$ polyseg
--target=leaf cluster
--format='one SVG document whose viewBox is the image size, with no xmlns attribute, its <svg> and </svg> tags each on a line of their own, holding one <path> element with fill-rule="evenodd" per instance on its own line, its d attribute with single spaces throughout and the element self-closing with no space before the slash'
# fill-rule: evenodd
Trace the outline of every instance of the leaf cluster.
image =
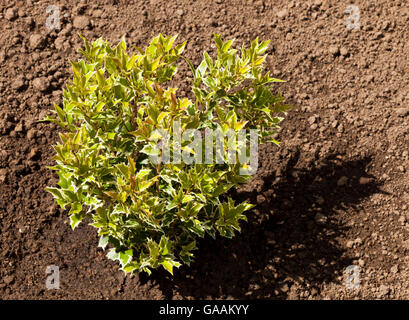
<svg viewBox="0 0 409 320">
<path fill-rule="evenodd" d="M 200 163 L 177 160 L 177 151 L 169 155 L 171 161 L 151 161 L 153 155 L 163 160 L 164 154 L 157 146 L 160 139 L 158 130 L 174 136 L 176 123 L 180 124 L 182 137 L 180 141 L 170 139 L 169 146 L 179 145 L 184 155 L 193 155 L 197 153 L 188 130 L 202 132 L 206 129 L 237 132 L 242 129 L 257 129 L 260 143 L 268 140 L 279 143 L 271 138 L 282 119 L 278 114 L 284 114 L 288 109 L 280 95 L 271 93 L 271 84 L 278 81 L 263 70 L 268 42 L 253 41 L 249 48 L 232 49 L 233 40 L 223 42 L 219 35 L 213 36 L 218 53 L 214 59 L 205 51 L 202 62 L 196 67 L 182 55 L 187 42 L 175 44 L 176 38 L 159 35 L 144 49 L 136 48 L 135 53 L 129 55 L 124 37 L 114 48 L 101 38 L 91 43 L 84 39 L 84 49 L 80 50 L 84 58 L 72 63 L 73 76 L 63 93 L 63 107 L 55 105 L 54 115 L 45 118 L 61 127 L 60 140 L 54 147 L 56 165 L 50 168 L 57 171 L 59 179 L 57 186 L 47 188 L 62 208 L 68 207 L 72 229 L 87 217 L 98 231 L 101 248 L 109 247 L 108 258 L 119 261 L 122 271 L 129 272 L 150 271 L 161 266 L 171 273 L 183 263 L 190 265 L 198 239 L 207 234 L 214 238 L 218 235 L 231 238 L 240 228 L 240 220 L 246 220 L 244 212 L 253 206 L 245 202 L 237 204 L 225 194 L 229 189 L 247 181 L 250 177 L 241 175 L 239 169 L 247 165 L 238 163 Z M 182 59 L 188 63 L 193 73 L 192 86 L 194 101 L 178 96 L 177 89 L 169 86 Z"/>
</svg>

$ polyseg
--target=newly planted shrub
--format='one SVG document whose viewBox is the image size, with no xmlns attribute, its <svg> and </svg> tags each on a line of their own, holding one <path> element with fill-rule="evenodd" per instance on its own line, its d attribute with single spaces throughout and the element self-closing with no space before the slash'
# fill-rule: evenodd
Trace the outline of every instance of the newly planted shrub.
<svg viewBox="0 0 409 320">
<path fill-rule="evenodd" d="M 250 146 L 231 137 L 231 132 L 251 140 L 254 131 L 256 144 L 268 140 L 279 143 L 272 138 L 282 118 L 277 116 L 288 109 L 280 95 L 271 93 L 272 82 L 279 81 L 263 70 L 268 42 L 253 41 L 248 48 L 232 49 L 233 40 L 223 42 L 218 34 L 214 37 L 217 53 L 215 59 L 205 52 L 203 61 L 196 67 L 182 55 L 186 42 L 174 45 L 176 38 L 159 35 L 153 39 L 145 50 L 138 48 L 135 54 L 128 54 L 124 38 L 115 48 L 100 38 L 90 44 L 84 38 L 85 48 L 81 52 L 86 60 L 72 61 L 73 78 L 63 91 L 63 107 L 55 105 L 56 118 L 49 116 L 44 120 L 54 122 L 63 129 L 60 135 L 61 142 L 54 146 L 56 165 L 50 169 L 56 170 L 59 177 L 58 187 L 47 187 L 62 208 L 68 206 L 71 225 L 73 229 L 87 216 L 100 235 L 100 246 L 104 248 L 109 244 L 108 258 L 119 261 L 124 272 L 147 271 L 162 266 L 171 273 L 183 263 L 191 264 L 197 238 L 205 235 L 231 237 L 240 229 L 239 221 L 246 219 L 244 212 L 253 206 L 247 203 L 236 203 L 225 194 L 229 189 L 247 181 L 250 176 L 249 164 L 239 160 L 257 154 Z M 177 89 L 168 85 L 177 71 L 177 62 L 188 62 L 193 74 L 192 85 L 194 100 L 178 96 Z M 221 132 L 222 139 L 201 139 L 210 132 Z M 231 155 L 230 150 L 237 151 L 239 158 Z"/>
</svg>

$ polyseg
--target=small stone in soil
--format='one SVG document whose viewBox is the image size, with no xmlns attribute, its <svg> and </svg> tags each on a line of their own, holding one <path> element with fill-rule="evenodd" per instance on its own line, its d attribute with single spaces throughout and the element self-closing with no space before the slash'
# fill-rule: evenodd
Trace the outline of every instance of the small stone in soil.
<svg viewBox="0 0 409 320">
<path fill-rule="evenodd" d="M 4 183 L 6 181 L 7 177 L 7 170 L 5 169 L 0 169 L 0 183 Z"/>
<path fill-rule="evenodd" d="M 349 53 L 347 48 L 343 47 L 340 49 L 340 54 L 343 56 L 347 56 L 348 54 Z"/>
<path fill-rule="evenodd" d="M 288 10 L 286 9 L 282 9 L 284 10 L 279 10 L 281 11 L 277 12 L 277 17 L 281 19 L 282 19 L 287 16 L 288 12 Z"/>
<path fill-rule="evenodd" d="M 361 185 L 364 185 L 372 182 L 372 179 L 367 177 L 360 177 L 359 182 Z"/>
<path fill-rule="evenodd" d="M 41 77 L 33 80 L 32 82 L 34 89 L 38 90 L 42 92 L 47 91 L 47 90 L 49 87 L 48 81 L 47 78 L 43 77 Z"/>
<path fill-rule="evenodd" d="M 34 129 L 30 129 L 27 133 L 27 138 L 30 140 L 34 139 L 36 137 L 37 131 Z"/>
<path fill-rule="evenodd" d="M 7 285 L 9 285 L 13 283 L 15 278 L 13 275 L 9 275 L 11 276 L 7 276 L 3 278 L 3 282 Z"/>
<path fill-rule="evenodd" d="M 43 47 L 45 41 L 44 37 L 40 34 L 34 34 L 30 36 L 29 40 L 29 44 L 30 48 L 35 49 Z"/>
<path fill-rule="evenodd" d="M 15 90 L 19 90 L 23 88 L 25 84 L 25 79 L 23 75 L 21 75 L 17 77 L 12 83 L 12 88 Z"/>
<path fill-rule="evenodd" d="M 308 118 L 308 121 L 310 125 L 314 124 L 315 123 L 317 119 L 316 116 L 312 116 Z"/>
<path fill-rule="evenodd" d="M 324 215 L 320 213 L 317 213 L 314 219 L 317 224 L 325 224 L 327 221 L 327 217 Z"/>
<path fill-rule="evenodd" d="M 40 153 L 39 149 L 37 148 L 33 148 L 28 155 L 28 160 L 31 160 L 36 158 Z"/>
<path fill-rule="evenodd" d="M 16 17 L 17 19 L 17 12 L 18 12 L 16 8 L 10 8 L 8 9 L 7 9 L 4 16 L 7 20 L 11 21 L 15 19 Z"/>
<path fill-rule="evenodd" d="M 380 294 L 384 296 L 385 295 L 389 294 L 390 290 L 390 288 L 385 285 L 382 284 L 379 289 Z"/>
<path fill-rule="evenodd" d="M 394 265 L 396 266 L 391 267 L 390 271 L 392 271 L 390 272 L 396 274 L 399 270 L 399 269 L 398 265 Z"/>
<path fill-rule="evenodd" d="M 345 176 L 342 176 L 337 182 L 337 186 L 343 186 L 347 184 L 348 180 L 349 179 Z"/>
<path fill-rule="evenodd" d="M 330 46 L 329 49 L 329 53 L 335 56 L 339 54 L 340 52 L 339 48 L 336 46 Z"/>
<path fill-rule="evenodd" d="M 409 115 L 409 108 L 400 108 L 396 109 L 396 114 L 401 117 L 405 117 L 405 116 Z"/>
<path fill-rule="evenodd" d="M 86 16 L 78 16 L 74 18 L 73 22 L 73 26 L 78 29 L 87 29 L 90 25 L 90 19 Z"/>
</svg>

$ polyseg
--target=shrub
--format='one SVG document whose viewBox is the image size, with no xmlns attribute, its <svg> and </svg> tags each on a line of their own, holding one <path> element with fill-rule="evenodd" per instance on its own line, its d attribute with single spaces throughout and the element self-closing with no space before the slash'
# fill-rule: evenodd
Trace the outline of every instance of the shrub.
<svg viewBox="0 0 409 320">
<path fill-rule="evenodd" d="M 63 93 L 63 107 L 54 104 L 56 116 L 47 116 L 43 121 L 51 121 L 63 129 L 60 135 L 61 143 L 54 144 L 56 165 L 49 169 L 56 170 L 59 178 L 58 186 L 46 188 L 64 210 L 68 205 L 71 225 L 73 229 L 87 216 L 100 235 L 99 245 L 105 249 L 109 243 L 108 258 L 118 261 L 125 273 L 144 271 L 150 274 L 152 269 L 162 266 L 171 273 L 183 263 L 190 264 L 198 237 L 222 235 L 230 238 L 240 229 L 239 220 L 246 220 L 244 212 L 253 206 L 244 202 L 237 204 L 225 194 L 229 189 L 247 181 L 249 173 L 243 175 L 241 170 L 249 170 L 248 164 L 232 160 L 223 153 L 229 146 L 247 157 L 253 152 L 247 144 L 241 150 L 239 143 L 231 145 L 226 136 L 222 138 L 223 145 L 218 154 L 225 163 L 204 163 L 187 161 L 193 155 L 202 160 L 204 155 L 198 155 L 197 147 L 203 146 L 203 142 L 193 143 L 194 137 L 199 138 L 207 130 L 237 133 L 246 129 L 245 138 L 251 137 L 248 129 L 257 130 L 256 142 L 275 141 L 272 137 L 282 119 L 276 115 L 289 109 L 280 95 L 271 93 L 271 83 L 282 80 L 272 78 L 263 68 L 268 41 L 261 42 L 254 40 L 248 48 L 232 49 L 233 40 L 223 42 L 218 34 L 213 36 L 218 54 L 214 60 L 205 51 L 203 61 L 196 67 L 182 55 L 186 42 L 174 45 L 176 38 L 159 35 L 153 39 L 145 50 L 138 48 L 136 54 L 129 55 L 124 37 L 114 48 L 100 38 L 90 44 L 84 37 L 85 48 L 79 50 L 86 59 L 72 62 L 73 78 Z M 187 62 L 193 74 L 191 90 L 195 101 L 178 96 L 176 88 L 170 87 L 169 83 L 177 71 L 177 64 L 182 58 Z M 168 146 L 180 147 L 184 161 L 177 161 L 178 153 L 176 148 L 169 156 L 170 161 L 164 162 L 165 153 L 158 146 L 166 144 L 160 132 L 169 134 Z M 176 123 L 180 125 L 181 141 L 176 140 Z M 211 147 L 216 143 L 212 138 Z"/>
</svg>

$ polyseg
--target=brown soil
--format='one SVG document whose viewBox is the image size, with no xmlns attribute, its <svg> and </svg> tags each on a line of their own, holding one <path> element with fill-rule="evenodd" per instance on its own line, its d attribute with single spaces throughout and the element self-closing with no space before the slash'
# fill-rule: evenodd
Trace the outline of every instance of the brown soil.
<svg viewBox="0 0 409 320">
<path fill-rule="evenodd" d="M 190 299 L 194 298 L 217 299 L 265 298 L 270 299 L 409 299 L 408 220 L 409 216 L 409 77 L 409 9 L 406 0 L 368 0 L 354 1 L 361 13 L 361 30 L 346 29 L 346 2 L 333 0 L 267 1 L 258 0 L 136 1 L 85 1 L 75 4 L 71 1 L 2 1 L 0 9 L 0 262 L 0 299 Z M 238 199 L 247 199 L 258 205 L 249 214 L 249 222 L 243 225 L 243 232 L 234 239 L 203 239 L 192 267 L 182 267 L 172 279 L 166 272 L 158 271 L 151 276 L 125 277 L 116 264 L 107 260 L 97 245 L 96 230 L 84 224 L 73 232 L 67 222 L 67 213 L 59 210 L 44 187 L 56 184 L 56 176 L 45 167 L 52 164 L 52 145 L 57 141 L 57 129 L 54 125 L 35 122 L 56 103 L 60 102 L 63 85 L 71 76 L 69 59 L 79 59 L 77 51 L 82 45 L 78 31 L 91 40 L 101 36 L 115 44 L 124 33 L 131 44 L 143 46 L 159 32 L 170 35 L 178 33 L 181 40 L 188 40 L 187 54 L 198 64 L 203 50 L 210 50 L 213 31 L 227 38 L 237 38 L 237 45 L 258 37 L 272 40 L 268 65 L 277 77 L 288 80 L 278 88 L 289 102 L 299 107 L 289 113 L 279 137 L 283 142 L 281 149 L 267 144 L 261 149 L 259 170 L 253 181 L 233 194 Z M 345 269 L 350 265 L 360 265 L 361 290 L 346 290 Z M 47 290 L 45 285 L 47 265 L 59 265 L 61 274 L 61 290 Z M 60 30 L 49 31 L 46 26 L 48 4 L 60 7 Z M 188 75 L 187 68 L 182 66 L 180 80 Z M 186 81 L 179 80 L 179 85 L 186 91 Z"/>
</svg>

